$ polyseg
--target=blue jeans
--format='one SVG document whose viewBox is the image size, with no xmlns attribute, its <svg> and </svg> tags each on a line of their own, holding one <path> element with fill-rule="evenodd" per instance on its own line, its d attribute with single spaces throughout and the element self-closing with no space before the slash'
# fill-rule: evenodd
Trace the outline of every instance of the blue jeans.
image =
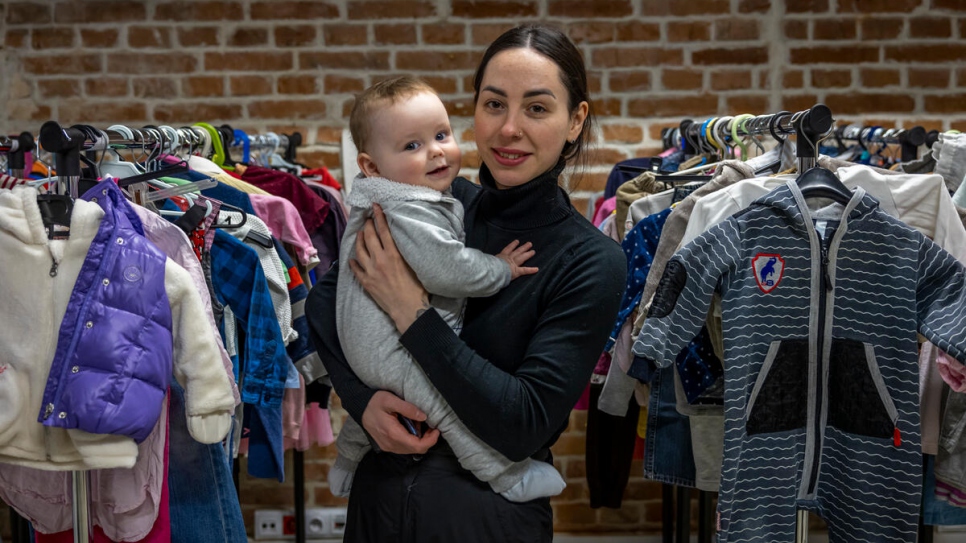
<svg viewBox="0 0 966 543">
<path fill-rule="evenodd" d="M 189 541 L 201 543 L 247 543 L 247 537 L 239 503 L 227 457 L 223 447 L 220 443 L 205 445 L 194 440 L 187 431 L 183 389 L 173 380 L 171 387 L 169 415 L 170 422 L 169 469 L 168 476 L 172 541 Z"/>
<path fill-rule="evenodd" d="M 644 478 L 680 486 L 695 487 L 695 467 L 691 441 L 691 431 L 688 417 L 677 412 L 674 382 L 675 366 L 655 370 L 650 382 L 651 390 L 648 407 L 644 459 Z"/>
<path fill-rule="evenodd" d="M 931 526 L 966 525 L 966 508 L 956 506 L 936 498 L 935 493 L 936 484 L 934 475 L 935 455 L 924 455 L 925 470 L 923 482 L 923 500 L 922 511 L 924 525 Z"/>
</svg>

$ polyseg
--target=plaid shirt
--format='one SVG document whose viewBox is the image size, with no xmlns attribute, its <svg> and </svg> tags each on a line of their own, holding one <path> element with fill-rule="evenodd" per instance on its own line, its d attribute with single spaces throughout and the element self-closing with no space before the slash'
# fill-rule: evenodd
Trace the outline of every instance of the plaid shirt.
<svg viewBox="0 0 966 543">
<path fill-rule="evenodd" d="M 309 377 L 310 371 L 303 370 L 303 368 L 320 368 L 322 364 L 316 349 L 310 340 L 308 324 L 305 314 L 305 301 L 308 295 L 308 290 L 292 258 L 282 245 L 275 239 L 275 247 L 289 275 L 288 289 L 289 297 L 292 308 L 292 327 L 299 336 L 287 346 L 287 352 L 305 379 L 307 384 L 312 381 Z"/>
<path fill-rule="evenodd" d="M 241 396 L 244 403 L 273 407 L 281 405 L 289 363 L 267 282 L 255 251 L 222 230 L 217 230 L 211 250 L 212 264 L 212 279 L 218 301 L 232 310 L 244 333 L 245 343 L 239 346 L 239 352 L 243 374 Z"/>
</svg>

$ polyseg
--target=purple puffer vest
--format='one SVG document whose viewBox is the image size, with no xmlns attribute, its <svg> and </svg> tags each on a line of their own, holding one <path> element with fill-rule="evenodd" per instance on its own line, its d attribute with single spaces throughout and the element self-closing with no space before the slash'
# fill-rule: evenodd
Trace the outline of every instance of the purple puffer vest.
<svg viewBox="0 0 966 543">
<path fill-rule="evenodd" d="M 114 182 L 109 179 L 93 187 L 82 198 L 101 206 L 105 213 L 74 286 L 59 333 L 57 347 L 50 371 L 38 420 L 46 426 L 83 430 L 91 433 L 125 435 L 140 442 L 148 436 L 158 420 L 172 372 L 173 350 L 172 315 L 165 287 L 165 254 L 144 237 L 141 222 Z"/>
</svg>

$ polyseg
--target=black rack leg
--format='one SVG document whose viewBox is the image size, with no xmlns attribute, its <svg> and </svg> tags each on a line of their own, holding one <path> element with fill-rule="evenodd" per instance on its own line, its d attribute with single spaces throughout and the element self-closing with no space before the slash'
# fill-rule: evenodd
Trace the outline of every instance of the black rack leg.
<svg viewBox="0 0 966 543">
<path fill-rule="evenodd" d="M 667 483 L 662 483 L 662 543 L 674 543 L 674 487 Z"/>
<path fill-rule="evenodd" d="M 11 533 L 13 543 L 30 543 L 30 533 L 29 522 L 21 516 L 11 507 L 9 509 L 11 525 Z"/>
<path fill-rule="evenodd" d="M 933 543 L 934 539 L 934 530 L 933 526 L 929 526 L 925 525 L 921 516 L 919 520 L 918 539 L 918 543 Z"/>
<path fill-rule="evenodd" d="M 677 543 L 688 543 L 690 540 L 690 493 L 690 488 L 678 486 L 677 489 L 677 502 L 676 519 Z"/>
<path fill-rule="evenodd" d="M 698 536 L 698 543 L 711 543 L 714 532 L 715 534 L 714 510 L 712 506 L 712 493 L 704 491 L 699 491 L 699 513 Z"/>
<path fill-rule="evenodd" d="M 304 468 L 304 456 L 303 452 L 293 449 L 294 480 L 295 527 L 296 529 L 295 539 L 296 543 L 305 543 L 306 539 L 305 522 L 305 491 Z"/>
</svg>

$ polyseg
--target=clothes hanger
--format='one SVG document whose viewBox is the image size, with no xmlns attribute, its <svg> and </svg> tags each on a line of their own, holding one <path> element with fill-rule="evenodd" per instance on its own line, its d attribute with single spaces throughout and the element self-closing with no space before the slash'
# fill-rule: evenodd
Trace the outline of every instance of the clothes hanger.
<svg viewBox="0 0 966 543">
<path fill-rule="evenodd" d="M 232 145 L 237 147 L 237 146 L 241 145 L 243 150 L 242 159 L 241 163 L 246 164 L 250 162 L 251 153 L 250 152 L 251 142 L 247 133 L 239 129 L 235 129 L 233 135 L 233 141 Z"/>
<path fill-rule="evenodd" d="M 801 191 L 804 198 L 828 198 L 843 205 L 847 205 L 851 201 L 853 194 L 835 174 L 826 168 L 817 166 L 811 168 L 803 173 L 797 178 L 796 182 Z M 807 138 L 807 134 L 802 133 L 801 137 L 806 138 L 806 145 L 813 145 Z M 818 141 L 813 143 L 816 150 Z"/>
</svg>

